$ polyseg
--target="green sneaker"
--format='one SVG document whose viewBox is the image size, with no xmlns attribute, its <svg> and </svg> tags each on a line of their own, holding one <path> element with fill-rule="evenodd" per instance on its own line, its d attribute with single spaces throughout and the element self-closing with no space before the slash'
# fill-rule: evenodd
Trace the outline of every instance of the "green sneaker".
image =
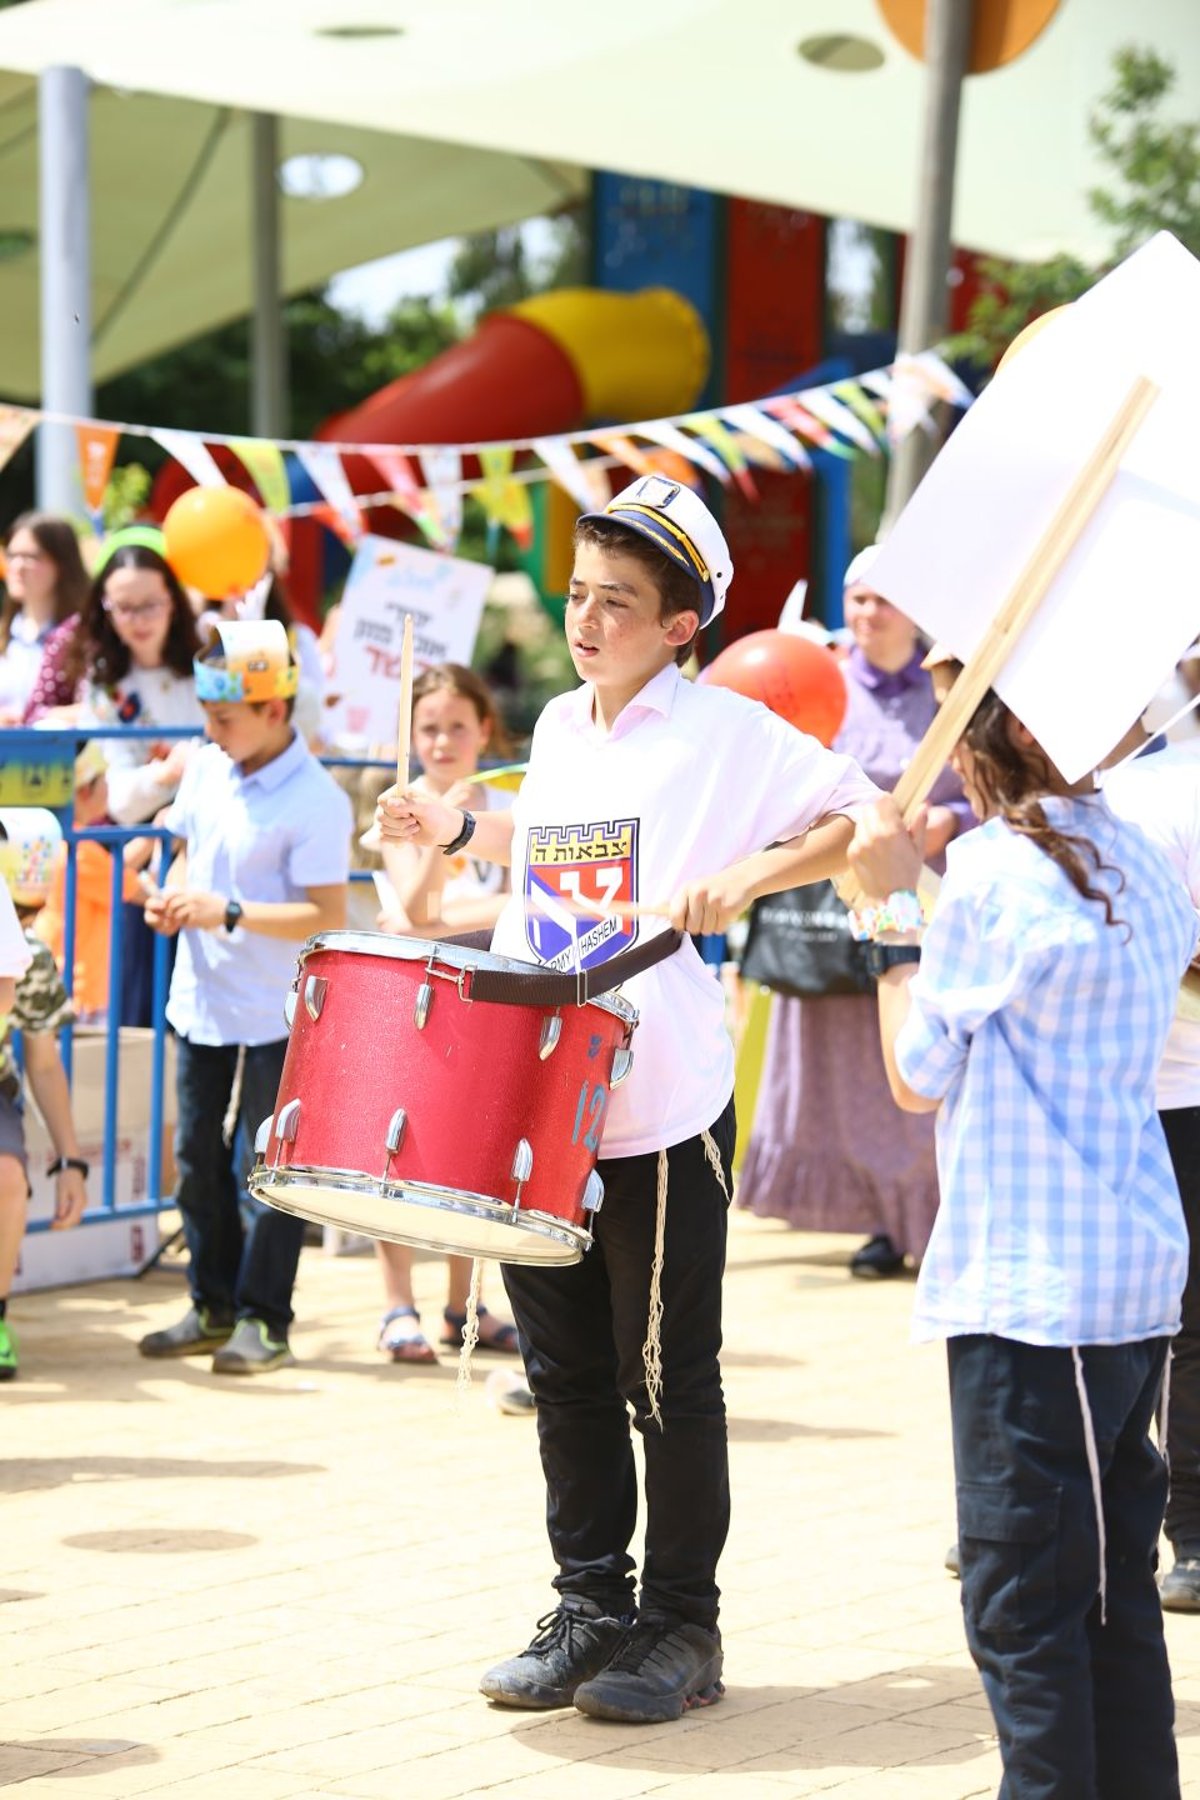
<svg viewBox="0 0 1200 1800">
<path fill-rule="evenodd" d="M 213 1356 L 213 1372 L 221 1373 L 251 1375 L 290 1365 L 295 1360 L 285 1339 L 273 1337 L 264 1321 L 250 1316 L 238 1321 L 230 1338 Z"/>
<path fill-rule="evenodd" d="M 0 1381 L 9 1381 L 16 1377 L 18 1370 L 18 1356 L 16 1339 L 6 1318 L 1 1318 L 0 1323 Z"/>
<path fill-rule="evenodd" d="M 235 1327 L 232 1316 L 217 1314 L 204 1305 L 198 1308 L 193 1305 L 184 1316 L 172 1326 L 146 1335 L 138 1343 L 139 1354 L 151 1358 L 168 1358 L 210 1353 L 228 1341 Z"/>
</svg>

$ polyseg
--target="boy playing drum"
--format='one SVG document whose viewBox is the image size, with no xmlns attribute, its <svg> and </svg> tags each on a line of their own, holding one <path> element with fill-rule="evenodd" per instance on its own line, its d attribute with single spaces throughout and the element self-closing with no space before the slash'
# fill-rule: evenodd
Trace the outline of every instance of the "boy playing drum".
<svg viewBox="0 0 1200 1800">
<path fill-rule="evenodd" d="M 481 1691 L 498 1704 L 529 1708 L 577 1707 L 594 1716 L 637 1722 L 666 1721 L 722 1695 L 716 1567 L 728 1528 L 729 1498 L 725 1413 L 719 1364 L 727 1207 L 734 1134 L 732 1045 L 724 1028 L 722 991 L 686 937 L 676 953 L 632 978 L 624 991 L 640 1013 L 632 1072 L 596 1129 L 605 1197 L 590 1252 L 574 1267 L 503 1269 L 536 1403 L 558 1602 L 523 1653 L 486 1672 Z M 719 933 L 759 895 L 835 874 L 843 867 L 854 812 L 877 796 L 859 769 L 740 695 L 683 681 L 679 669 L 698 631 L 720 613 L 733 571 L 720 526 L 694 492 L 657 477 L 644 477 L 578 525 L 565 631 L 582 687 L 549 703 L 534 732 L 527 778 L 511 811 L 479 816 L 393 788 L 380 799 L 381 835 L 512 865 L 512 896 L 495 930 L 494 951 L 567 970 L 593 970 L 647 936 L 646 902 L 682 933 Z M 646 1533 L 638 1604 L 629 1549 L 638 1503 L 627 1404 L 646 1448 Z"/>
</svg>

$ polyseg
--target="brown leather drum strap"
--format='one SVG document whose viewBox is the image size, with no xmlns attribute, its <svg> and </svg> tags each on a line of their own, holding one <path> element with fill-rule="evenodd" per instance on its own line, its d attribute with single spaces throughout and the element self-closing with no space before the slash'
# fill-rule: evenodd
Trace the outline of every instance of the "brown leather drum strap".
<svg viewBox="0 0 1200 1800">
<path fill-rule="evenodd" d="M 556 972 L 530 964 L 528 973 L 472 967 L 466 971 L 465 996 L 477 1001 L 555 1009 L 571 1005 L 583 1005 L 676 953 L 683 941 L 683 933 L 669 929 L 591 969 Z"/>
</svg>

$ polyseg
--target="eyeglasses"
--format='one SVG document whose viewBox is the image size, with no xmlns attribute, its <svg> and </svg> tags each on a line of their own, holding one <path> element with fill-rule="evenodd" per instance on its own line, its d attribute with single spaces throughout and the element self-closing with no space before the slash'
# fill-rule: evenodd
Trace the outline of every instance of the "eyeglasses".
<svg viewBox="0 0 1200 1800">
<path fill-rule="evenodd" d="M 108 615 L 125 623 L 132 623 L 157 617 L 172 604 L 168 599 L 155 599 L 136 605 L 120 602 L 103 601 L 103 609 Z"/>
</svg>

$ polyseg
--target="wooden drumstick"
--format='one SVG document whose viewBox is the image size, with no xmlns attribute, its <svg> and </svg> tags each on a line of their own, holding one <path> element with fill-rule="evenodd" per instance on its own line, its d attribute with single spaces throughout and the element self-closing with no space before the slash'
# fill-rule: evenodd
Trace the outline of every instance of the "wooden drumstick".
<svg viewBox="0 0 1200 1800">
<path fill-rule="evenodd" d="M 397 787 L 406 788 L 408 784 L 411 741 L 413 675 L 413 628 L 411 614 L 404 617 L 402 641 L 397 752 Z"/>
</svg>

